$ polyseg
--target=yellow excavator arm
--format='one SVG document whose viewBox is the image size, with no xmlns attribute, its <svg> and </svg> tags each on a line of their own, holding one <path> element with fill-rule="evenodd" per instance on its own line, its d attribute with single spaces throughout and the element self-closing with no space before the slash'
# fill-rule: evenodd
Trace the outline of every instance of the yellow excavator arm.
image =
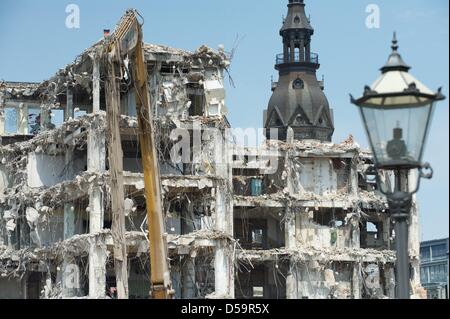
<svg viewBox="0 0 450 319">
<path fill-rule="evenodd" d="M 162 212 L 160 177 L 155 143 L 152 113 L 150 109 L 150 97 L 149 93 L 147 69 L 145 62 L 143 48 L 143 35 L 142 28 L 137 18 L 137 10 L 129 9 L 123 17 L 112 37 L 110 51 L 120 52 L 120 59 L 129 58 L 129 70 L 135 89 L 137 113 L 139 130 L 139 138 L 142 156 L 142 164 L 144 175 L 145 193 L 147 212 L 147 219 L 150 247 L 150 257 L 152 290 L 151 295 L 153 299 L 171 299 L 173 295 L 168 262 L 164 220 Z"/>
</svg>

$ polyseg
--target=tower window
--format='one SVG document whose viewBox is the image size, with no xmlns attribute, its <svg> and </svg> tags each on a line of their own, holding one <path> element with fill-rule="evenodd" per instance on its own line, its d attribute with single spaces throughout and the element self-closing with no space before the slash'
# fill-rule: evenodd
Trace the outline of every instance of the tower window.
<svg viewBox="0 0 450 319">
<path fill-rule="evenodd" d="M 302 80 L 299 78 L 297 78 L 293 83 L 293 89 L 304 89 L 304 84 L 303 80 Z"/>
<path fill-rule="evenodd" d="M 294 19 L 294 23 L 298 24 L 299 22 L 300 24 L 300 19 L 297 15 Z"/>
</svg>

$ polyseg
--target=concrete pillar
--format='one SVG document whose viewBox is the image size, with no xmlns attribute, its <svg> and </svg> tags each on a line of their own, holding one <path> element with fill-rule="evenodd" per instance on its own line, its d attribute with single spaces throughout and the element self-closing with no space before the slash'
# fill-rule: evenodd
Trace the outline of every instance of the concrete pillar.
<svg viewBox="0 0 450 319">
<path fill-rule="evenodd" d="M 89 256 L 88 260 L 89 266 L 89 297 L 95 299 L 105 297 L 106 283 L 106 268 L 107 248 L 102 238 L 98 237 L 94 237 L 89 243 Z M 104 131 L 100 132 L 95 130 L 95 128 L 90 128 L 88 135 L 88 152 L 87 156 L 88 166 L 88 172 L 94 172 L 101 173 L 105 171 L 106 146 L 105 145 L 105 135 Z M 104 217 L 104 209 L 103 192 L 100 186 L 95 182 L 90 186 L 89 199 L 89 230 L 90 234 L 96 234 L 103 229 Z"/>
<path fill-rule="evenodd" d="M 222 296 L 234 297 L 234 268 L 232 250 L 227 248 L 228 243 L 227 240 L 219 240 L 216 242 L 215 259 L 215 291 L 217 295 Z M 227 214 L 226 207 L 224 189 L 219 186 L 216 190 L 216 229 L 223 232 L 227 233 Z"/>
<path fill-rule="evenodd" d="M 350 226 L 349 224 L 350 229 L 351 243 L 351 248 L 355 248 L 357 249 L 361 248 L 360 240 L 361 234 L 360 223 L 360 219 L 356 217 L 352 217 L 350 221 Z"/>
<path fill-rule="evenodd" d="M 287 191 L 289 195 L 297 195 L 297 189 L 298 181 L 293 177 L 293 173 L 295 168 L 293 161 L 294 155 L 292 151 L 288 149 L 285 151 L 284 158 L 284 168 L 286 176 L 285 183 L 284 182 L 285 191 Z M 287 137 L 286 141 L 289 145 L 294 143 L 294 132 L 292 128 L 288 127 L 287 133 Z M 287 215 L 290 211 L 286 210 Z"/>
<path fill-rule="evenodd" d="M 289 204 L 287 205 L 285 211 L 285 245 L 287 250 L 295 250 L 297 246 L 296 233 L 296 229 L 297 225 L 295 212 L 293 212 Z M 290 261 L 289 270 L 286 279 L 286 295 L 287 299 L 298 299 L 298 295 L 297 292 L 298 288 L 297 281 L 296 264 L 294 261 Z"/>
<path fill-rule="evenodd" d="M 89 200 L 89 233 L 93 234 L 97 233 L 103 229 L 104 217 L 103 193 L 101 188 L 96 185 L 92 185 L 90 189 Z"/>
<path fill-rule="evenodd" d="M 231 249 L 228 249 L 227 242 L 224 240 L 219 240 L 216 242 L 215 261 L 215 292 L 217 296 L 224 297 L 234 298 L 234 266 L 232 263 L 232 253 Z"/>
<path fill-rule="evenodd" d="M 391 250 L 391 219 L 386 214 L 382 222 L 383 224 L 383 240 L 386 244 L 386 248 L 387 250 Z"/>
<path fill-rule="evenodd" d="M 216 175 L 222 179 L 217 182 L 216 190 L 215 213 L 215 229 L 233 236 L 233 197 L 231 193 L 232 185 L 232 178 L 231 157 L 230 148 L 227 142 L 229 137 L 224 133 L 215 133 L 214 140 L 216 141 L 215 158 L 215 163 Z M 216 242 L 215 261 L 215 291 L 218 296 L 226 296 L 234 298 L 234 258 L 231 247 L 228 247 L 229 244 L 227 240 L 219 240 Z"/>
<path fill-rule="evenodd" d="M 103 237 L 93 237 L 89 239 L 89 255 L 88 259 L 89 267 L 89 298 L 94 299 L 100 299 L 105 297 L 106 287 L 106 272 L 107 252 L 107 248 Z"/>
<path fill-rule="evenodd" d="M 105 172 L 106 162 L 106 158 L 105 131 L 97 127 L 91 127 L 88 132 L 87 151 L 87 168 L 88 172 L 95 173 L 95 172 L 100 173 Z"/>
<path fill-rule="evenodd" d="M 64 240 L 66 240 L 74 236 L 75 234 L 75 210 L 74 206 L 70 203 L 66 203 L 65 205 L 64 203 Z"/>
<path fill-rule="evenodd" d="M 20 103 L 18 108 L 17 111 L 17 133 L 25 135 L 28 134 L 28 108 L 26 104 L 22 103 Z"/>
<path fill-rule="evenodd" d="M 387 265 L 386 265 L 384 270 L 385 276 L 385 288 L 387 297 L 391 299 L 395 299 L 395 270 L 393 266 Z"/>
<path fill-rule="evenodd" d="M 410 215 L 409 224 L 409 231 L 408 244 L 409 256 L 411 268 L 411 275 L 410 279 L 412 291 L 411 290 L 412 294 L 419 294 L 419 292 L 422 288 L 420 280 L 420 233 L 419 206 L 417 202 L 417 197 L 415 194 L 413 197 L 413 203 Z M 407 184 L 407 186 L 410 191 L 414 189 L 418 179 L 418 171 L 414 170 L 411 170 L 408 175 L 402 176 L 402 180 L 403 178 Z"/>
<path fill-rule="evenodd" d="M 100 63 L 99 58 L 95 55 L 90 58 L 92 58 L 93 68 L 93 89 L 92 93 L 93 103 L 93 108 L 91 112 L 96 113 L 100 111 Z"/>
<path fill-rule="evenodd" d="M 92 238 L 89 242 L 89 256 L 88 260 L 89 266 L 89 298 L 96 299 L 105 297 L 106 285 L 106 269 L 107 249 L 103 238 L 97 236 Z M 87 156 L 88 172 L 95 173 L 101 173 L 105 171 L 106 152 L 105 137 L 105 132 L 95 131 L 99 128 L 91 127 L 88 133 L 88 147 Z M 103 193 L 102 188 L 93 183 L 90 188 L 89 197 L 89 234 L 95 234 L 99 232 L 103 229 L 104 216 Z M 93 65 L 92 78 L 92 113 L 100 112 L 100 61 L 97 55 L 91 56 Z"/>
<path fill-rule="evenodd" d="M 88 167 L 88 172 L 93 173 L 101 173 L 105 172 L 106 147 L 105 142 L 105 131 L 96 131 L 95 128 L 90 128 L 88 135 L 87 157 Z M 102 191 L 100 187 L 94 184 L 92 187 L 90 194 L 90 233 L 94 233 L 103 229 L 103 206 Z"/>
<path fill-rule="evenodd" d="M 77 266 L 73 262 L 73 256 L 66 256 L 63 261 L 61 278 L 62 282 L 62 290 L 63 298 L 69 298 L 77 296 L 79 287 L 76 283 L 79 283 L 79 272 L 76 272 Z M 67 240 L 75 235 L 75 209 L 72 203 L 64 203 L 64 240 Z M 66 179 L 71 179 L 73 172 L 72 168 L 73 152 L 73 147 L 67 147 L 65 155 L 65 161 Z"/>
<path fill-rule="evenodd" d="M 358 191 L 358 181 L 359 177 L 358 172 L 358 166 L 356 162 L 352 161 L 351 166 L 349 179 L 350 187 L 350 193 L 353 195 L 357 195 Z"/>
<path fill-rule="evenodd" d="M 296 262 L 291 260 L 290 263 L 288 273 L 286 277 L 286 298 L 289 299 L 298 299 L 298 280 Z"/>
<path fill-rule="evenodd" d="M 65 240 L 75 235 L 75 211 L 74 207 L 72 203 L 64 203 L 64 238 Z M 72 179 L 73 171 L 73 165 L 72 167 L 73 159 L 73 147 L 68 145 L 65 154 L 65 179 L 68 180 Z"/>
<path fill-rule="evenodd" d="M 286 207 L 285 218 L 285 243 L 286 249 L 291 250 L 295 250 L 297 246 L 296 241 L 296 216 L 294 212 L 293 213 L 290 207 Z"/>
<path fill-rule="evenodd" d="M 74 118 L 74 114 L 73 95 L 73 87 L 69 86 L 68 85 L 66 96 L 66 107 L 64 116 L 64 120 L 66 121 L 70 118 Z"/>
<path fill-rule="evenodd" d="M 353 298 L 356 299 L 361 299 L 361 264 L 357 262 L 356 261 L 353 268 L 352 277 L 352 290 Z"/>
<path fill-rule="evenodd" d="M 300 212 L 298 212 L 296 220 L 296 237 L 297 245 L 300 246 L 308 245 L 308 235 L 307 230 L 311 218 L 308 211 L 307 213 L 303 207 Z"/>
<path fill-rule="evenodd" d="M 44 131 L 49 128 L 51 122 L 51 118 L 50 114 L 51 112 L 48 107 L 47 105 L 41 105 L 41 109 L 40 114 L 41 117 L 40 122 L 41 132 Z"/>
</svg>

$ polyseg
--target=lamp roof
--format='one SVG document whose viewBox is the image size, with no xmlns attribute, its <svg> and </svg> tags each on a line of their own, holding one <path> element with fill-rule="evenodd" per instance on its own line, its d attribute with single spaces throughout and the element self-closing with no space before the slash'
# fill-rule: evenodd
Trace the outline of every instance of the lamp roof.
<svg viewBox="0 0 450 319">
<path fill-rule="evenodd" d="M 396 34 L 396 32 L 394 32 L 392 43 L 391 47 L 392 51 L 389 57 L 387 63 L 380 70 L 384 73 L 391 71 L 399 70 L 403 71 L 408 72 L 411 67 L 405 63 L 398 51 L 399 45 L 398 47 L 398 42 Z"/>
<path fill-rule="evenodd" d="M 356 104 L 382 108 L 397 107 L 412 107 L 425 105 L 437 100 L 441 100 L 445 98 L 441 93 L 441 90 L 434 92 L 409 73 L 410 67 L 405 63 L 398 52 L 398 42 L 395 32 L 392 42 L 392 52 L 386 65 L 381 68 L 382 75 L 369 87 L 365 86 L 364 96 L 356 101 Z"/>
</svg>

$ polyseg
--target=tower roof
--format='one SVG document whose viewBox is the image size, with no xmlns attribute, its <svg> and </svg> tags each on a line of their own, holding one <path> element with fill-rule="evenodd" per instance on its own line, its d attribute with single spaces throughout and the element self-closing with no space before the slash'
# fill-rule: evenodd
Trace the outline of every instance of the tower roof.
<svg viewBox="0 0 450 319">
<path fill-rule="evenodd" d="M 288 9 L 288 14 L 284 21 L 283 27 L 280 31 L 280 33 L 287 30 L 294 29 L 304 29 L 314 31 L 306 15 L 305 10 L 305 5 L 303 0 L 289 0 Z"/>
<path fill-rule="evenodd" d="M 392 52 L 389 57 L 387 63 L 380 70 L 384 73 L 391 71 L 395 71 L 395 70 L 408 72 L 411 67 L 406 64 L 399 53 L 398 52 L 398 47 L 399 49 L 396 33 L 394 32 L 391 49 L 392 47 Z"/>
</svg>

